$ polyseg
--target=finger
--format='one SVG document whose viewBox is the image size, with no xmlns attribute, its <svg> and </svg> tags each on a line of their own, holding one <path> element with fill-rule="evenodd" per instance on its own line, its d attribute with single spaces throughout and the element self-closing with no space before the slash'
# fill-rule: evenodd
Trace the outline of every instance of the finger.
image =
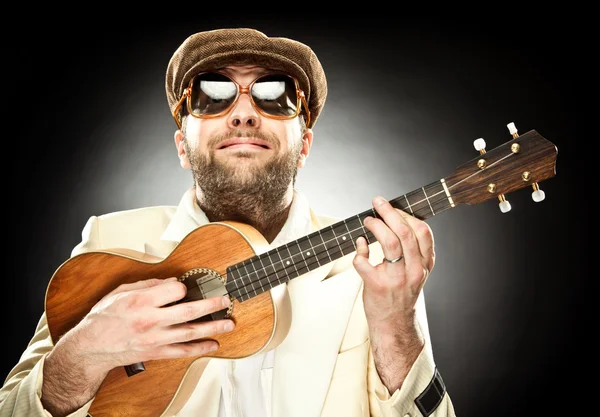
<svg viewBox="0 0 600 417">
<path fill-rule="evenodd" d="M 372 266 L 369 260 L 369 248 L 367 242 L 365 238 L 361 236 L 356 241 L 356 254 L 353 260 L 353 266 L 362 277 L 368 279 L 376 274 L 376 270 L 374 266 Z"/>
<path fill-rule="evenodd" d="M 229 307 L 230 303 L 229 297 L 225 296 L 218 296 L 200 300 L 184 302 L 173 305 L 172 306 L 164 307 L 159 310 L 161 314 L 160 323 L 165 326 L 172 325 L 179 323 L 184 323 L 224 309 Z"/>
<path fill-rule="evenodd" d="M 148 304 L 158 308 L 178 301 L 184 298 L 187 293 L 187 288 L 185 284 L 177 280 L 173 280 L 165 282 L 161 285 L 150 287 L 143 290 L 139 291 L 140 297 L 148 297 Z"/>
<path fill-rule="evenodd" d="M 158 340 L 158 344 L 168 344 L 195 341 L 199 339 L 209 338 L 214 336 L 232 331 L 234 328 L 234 321 L 227 319 L 219 320 L 205 322 L 189 323 L 176 325 L 171 327 L 165 332 L 160 332 L 164 340 Z"/>
<path fill-rule="evenodd" d="M 426 261 L 425 267 L 430 271 L 433 269 L 435 260 L 435 245 L 433 233 L 429 225 L 425 222 L 416 218 L 408 213 L 400 211 L 400 213 L 413 230 L 418 241 L 418 245 L 422 256 Z"/>
<path fill-rule="evenodd" d="M 399 241 L 399 245 L 401 249 L 400 253 L 396 252 L 389 254 L 384 250 L 388 259 L 396 259 L 400 254 L 404 255 L 404 259 L 407 266 L 417 263 L 421 266 L 421 255 L 417 239 L 413 230 L 400 211 L 395 209 L 391 204 L 381 197 L 374 198 L 374 207 L 381 216 L 387 226 Z M 389 238 L 390 240 L 384 244 L 386 245 L 394 244 L 393 238 Z M 389 257 L 389 255 L 394 257 Z"/>
<path fill-rule="evenodd" d="M 383 220 L 374 217 L 368 216 L 363 219 L 363 224 L 368 230 L 372 232 L 375 238 L 381 244 L 384 255 L 387 259 L 395 259 L 404 253 L 399 238 L 389 227 Z"/>
<path fill-rule="evenodd" d="M 219 342 L 212 340 L 206 340 L 204 341 L 198 341 L 161 346 L 153 351 L 153 358 L 160 359 L 170 359 L 192 357 L 203 355 L 216 351 L 219 347 Z"/>
<path fill-rule="evenodd" d="M 110 295 L 130 291 L 149 288 L 160 285 L 177 280 L 177 277 L 168 277 L 170 278 L 162 279 L 154 278 L 141 280 L 131 283 L 125 283 L 121 284 L 116 288 L 106 295 Z"/>
<path fill-rule="evenodd" d="M 138 281 L 125 283 L 120 285 L 106 295 L 130 291 L 139 290 L 146 288 L 154 287 L 154 286 L 177 280 L 176 276 L 164 279 L 156 278 L 145 279 Z"/>
</svg>

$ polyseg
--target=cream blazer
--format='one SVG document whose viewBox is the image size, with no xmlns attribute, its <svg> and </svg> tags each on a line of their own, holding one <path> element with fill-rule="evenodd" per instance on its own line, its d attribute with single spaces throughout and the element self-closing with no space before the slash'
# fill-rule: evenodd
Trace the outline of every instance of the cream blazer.
<svg viewBox="0 0 600 417">
<path fill-rule="evenodd" d="M 374 366 L 362 301 L 362 280 L 352 267 L 352 254 L 336 261 L 290 281 L 287 286 L 292 305 L 293 323 L 286 338 L 277 348 L 272 368 L 263 370 L 263 376 L 271 386 L 271 417 L 402 417 L 421 416 L 448 417 L 455 416 L 452 403 L 441 380 L 435 379 L 436 369 L 431 346 L 423 295 L 418 302 L 418 316 L 427 343 L 414 364 L 401 388 L 390 394 L 382 383 Z M 163 239 L 165 229 L 189 229 L 193 223 L 181 206 L 149 207 L 90 217 L 82 232 L 82 241 L 72 250 L 72 255 L 90 251 L 114 248 L 127 248 L 165 258 L 179 242 Z M 44 313 L 30 342 L 0 390 L 0 417 L 34 417 L 51 416 L 43 408 L 40 402 L 44 359 L 53 346 Z M 220 398 L 220 373 L 213 361 L 208 363 L 191 397 L 179 413 L 177 417 L 217 417 Z M 313 229 L 318 229 L 337 220 L 311 213 Z M 371 261 L 377 263 L 382 260 L 381 247 L 376 243 L 371 246 Z M 85 417 L 92 402 L 70 415 L 74 417 Z"/>
</svg>

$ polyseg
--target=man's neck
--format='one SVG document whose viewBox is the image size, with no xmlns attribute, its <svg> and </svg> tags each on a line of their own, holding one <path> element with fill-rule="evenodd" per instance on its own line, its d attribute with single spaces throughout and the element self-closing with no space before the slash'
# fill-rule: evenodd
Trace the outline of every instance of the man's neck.
<svg viewBox="0 0 600 417">
<path fill-rule="evenodd" d="M 196 188 L 196 196 L 199 207 L 203 210 L 209 221 L 213 222 L 224 221 L 239 221 L 254 227 L 270 244 L 275 239 L 283 227 L 288 217 L 293 199 L 293 187 L 290 186 L 283 198 L 276 201 L 243 195 L 229 196 L 224 196 L 215 202 L 207 202 L 200 189 Z"/>
</svg>

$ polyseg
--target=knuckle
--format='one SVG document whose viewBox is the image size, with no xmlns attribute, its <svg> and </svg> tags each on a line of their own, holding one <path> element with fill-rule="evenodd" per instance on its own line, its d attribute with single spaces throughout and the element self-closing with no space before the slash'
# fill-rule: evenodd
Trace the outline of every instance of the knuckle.
<svg viewBox="0 0 600 417">
<path fill-rule="evenodd" d="M 400 246 L 400 241 L 394 236 L 390 236 L 385 239 L 385 246 L 392 250 L 398 249 Z"/>
<path fill-rule="evenodd" d="M 170 292 L 178 299 L 182 298 L 186 295 L 187 291 L 187 287 L 181 282 L 173 281 L 175 282 L 168 283 Z"/>
<path fill-rule="evenodd" d="M 411 229 L 408 225 L 402 224 L 397 227 L 397 231 L 396 232 L 400 239 L 407 239 L 407 238 L 411 237 L 412 231 Z"/>
<path fill-rule="evenodd" d="M 184 336 L 183 336 L 186 341 L 193 340 L 199 337 L 202 337 L 202 334 L 197 334 L 199 333 L 195 328 L 191 327 L 189 328 L 187 328 L 184 332 Z"/>
<path fill-rule="evenodd" d="M 146 317 L 139 317 L 132 320 L 131 327 L 135 333 L 144 333 L 151 329 L 152 328 L 157 324 L 156 320 L 151 319 Z"/>
<path fill-rule="evenodd" d="M 415 233 L 422 237 L 428 238 L 428 237 L 432 236 L 432 231 L 430 227 L 427 223 L 423 222 L 421 222 L 416 225 L 415 229 Z"/>
<path fill-rule="evenodd" d="M 197 312 L 195 308 L 190 304 L 188 303 L 184 303 L 183 305 L 182 303 L 181 317 L 183 321 L 188 321 L 193 319 L 197 317 Z"/>
<path fill-rule="evenodd" d="M 126 301 L 126 308 L 131 309 L 136 309 L 141 307 L 147 304 L 147 298 L 144 294 L 131 292 L 132 293 L 129 293 L 123 297 Z"/>
<path fill-rule="evenodd" d="M 138 346 L 139 350 L 149 350 L 155 348 L 158 344 L 156 339 L 154 338 L 148 337 L 144 337 L 144 338 L 138 341 Z"/>
<path fill-rule="evenodd" d="M 217 297 L 211 300 L 212 302 L 210 306 L 211 308 L 211 312 L 217 311 L 223 308 L 223 302 L 222 297 Z"/>
</svg>

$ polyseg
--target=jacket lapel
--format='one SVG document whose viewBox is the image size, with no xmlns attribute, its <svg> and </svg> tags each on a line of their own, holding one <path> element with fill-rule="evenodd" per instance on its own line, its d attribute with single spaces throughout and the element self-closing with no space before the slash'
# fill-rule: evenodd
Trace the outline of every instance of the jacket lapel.
<svg viewBox="0 0 600 417">
<path fill-rule="evenodd" d="M 362 283 L 360 276 L 353 272 L 351 261 L 354 255 L 350 254 L 336 261 L 312 271 L 289 282 L 288 289 L 292 306 L 292 324 L 286 339 L 275 349 L 272 378 L 271 417 L 319 417 L 324 403 L 339 350 L 353 306 Z M 145 253 L 164 259 L 172 252 L 183 237 L 199 224 L 192 220 L 182 202 L 158 245 L 144 244 Z M 187 415 L 186 411 L 207 403 L 211 404 L 210 410 L 201 407 L 208 417 L 216 417 L 218 410 L 218 401 L 220 390 L 218 382 L 218 371 L 209 363 L 190 401 L 178 415 Z M 316 230 L 334 222 L 333 218 L 319 218 L 311 211 L 312 228 Z M 209 391 L 211 398 L 206 398 Z"/>
<path fill-rule="evenodd" d="M 292 307 L 292 325 L 286 338 L 275 350 L 272 385 L 272 417 L 300 417 L 319 416 L 323 406 L 343 336 L 362 281 L 358 274 L 352 273 L 351 262 L 353 255 L 348 255 L 338 260 L 290 281 L 288 286 Z M 313 223 L 317 229 L 322 227 L 317 218 L 313 214 Z"/>
</svg>

